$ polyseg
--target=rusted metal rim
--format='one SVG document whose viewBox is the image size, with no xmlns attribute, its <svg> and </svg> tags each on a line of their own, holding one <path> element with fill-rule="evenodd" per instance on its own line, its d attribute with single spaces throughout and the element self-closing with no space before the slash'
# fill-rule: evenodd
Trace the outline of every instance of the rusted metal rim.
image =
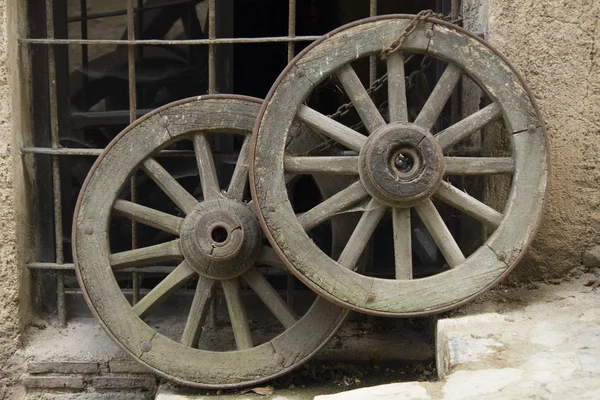
<svg viewBox="0 0 600 400">
<path fill-rule="evenodd" d="M 253 132 L 250 162 L 250 187 L 254 204 L 257 210 L 257 215 L 265 234 L 280 257 L 289 269 L 293 273 L 313 290 L 334 302 L 357 311 L 382 316 L 394 317 L 403 316 L 407 317 L 433 314 L 453 309 L 466 303 L 490 289 L 509 273 L 524 256 L 525 250 L 521 251 L 505 270 L 496 279 L 468 297 L 447 306 L 416 312 L 396 313 L 392 312 L 376 311 L 345 302 L 333 296 L 327 291 L 304 276 L 285 255 L 269 230 L 264 214 L 260 207 L 259 198 L 256 187 L 256 163 L 258 136 L 262 121 L 268 106 L 282 81 L 296 66 L 297 62 L 306 54 L 331 37 L 345 30 L 365 24 L 392 19 L 402 19 L 411 20 L 415 16 L 404 14 L 388 15 L 359 20 L 343 26 L 325 35 L 320 39 L 314 42 L 297 55 L 284 70 L 277 79 L 269 92 L 261 109 Z M 529 99 L 539 119 L 539 124 L 537 128 L 543 135 L 544 147 L 547 152 L 545 167 L 547 171 L 542 201 L 542 209 L 532 226 L 531 233 L 527 238 L 522 249 L 527 249 L 531 244 L 541 224 L 548 200 L 548 194 L 550 186 L 550 169 L 549 140 L 539 107 L 529 87 L 521 75 L 507 58 L 484 40 L 462 28 L 441 20 L 433 18 L 427 18 L 423 21 L 451 29 L 484 45 L 507 66 L 521 84 Z"/>
<path fill-rule="evenodd" d="M 321 341 L 299 357 L 288 364 L 283 362 L 283 356 L 275 372 L 266 376 L 261 376 L 257 373 L 252 377 L 237 381 L 230 379 L 231 383 L 209 383 L 194 381 L 168 371 L 162 370 L 154 363 L 141 358 L 128 344 L 124 343 L 124 339 L 114 332 L 112 328 L 102 319 L 102 314 L 91 297 L 82 274 L 77 245 L 79 239 L 78 232 L 81 228 L 78 224 L 79 216 L 82 211 L 84 196 L 93 180 L 95 174 L 111 152 L 134 127 L 155 118 L 168 109 L 202 100 L 212 101 L 227 100 L 258 104 L 262 101 L 252 97 L 232 95 L 212 95 L 195 97 L 178 101 L 164 106 L 155 110 L 141 118 L 121 132 L 106 148 L 93 165 L 82 187 L 74 212 L 72 240 L 73 240 L 73 253 L 76 275 L 84 297 L 92 313 L 109 337 L 128 354 L 151 371 L 165 378 L 188 386 L 214 389 L 227 388 L 234 388 L 257 384 L 284 375 L 307 361 L 327 343 L 344 321 L 348 311 L 333 305 L 319 297 L 308 312 L 291 329 L 302 324 L 302 320 L 312 312 L 310 319 L 314 323 L 320 321 L 329 324 L 327 334 L 323 336 Z M 318 315 L 320 311 L 330 311 L 325 315 Z M 243 354 L 251 354 L 252 349 L 243 351 Z M 266 345 L 275 348 L 268 342 L 257 347 Z M 286 335 L 285 331 L 274 339 Z M 203 351 L 207 354 L 215 352 Z M 142 349 L 142 355 L 147 351 Z M 139 323 L 145 324 L 141 319 Z M 248 128 L 247 134 L 251 133 Z M 296 330 L 296 335 L 300 333 Z M 300 335 L 304 337 L 310 335 Z"/>
</svg>

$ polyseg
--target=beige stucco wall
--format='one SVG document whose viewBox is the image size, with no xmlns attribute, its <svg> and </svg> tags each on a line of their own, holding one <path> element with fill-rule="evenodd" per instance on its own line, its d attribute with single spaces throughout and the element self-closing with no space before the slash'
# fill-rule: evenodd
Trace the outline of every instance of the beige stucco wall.
<svg viewBox="0 0 600 400">
<path fill-rule="evenodd" d="M 550 135 L 552 163 L 551 188 L 547 214 L 533 246 L 533 257 L 528 257 L 516 271 L 519 277 L 525 274 L 561 275 L 580 264 L 583 251 L 589 246 L 600 242 L 600 0 L 565 1 L 561 0 L 467 0 L 464 5 L 479 7 L 483 17 L 476 21 L 490 43 L 508 57 L 525 78 L 538 101 Z"/>
<path fill-rule="evenodd" d="M 27 92 L 24 88 L 25 82 L 21 77 L 25 67 L 18 56 L 17 35 L 21 33 L 24 24 L 18 9 L 23 7 L 23 2 L 15 0 L 0 0 L 0 205 L 0 399 L 17 399 L 22 397 L 23 389 L 15 386 L 23 372 L 24 364 L 21 349 L 21 339 L 30 300 L 27 277 L 23 268 L 27 246 L 31 243 L 29 232 L 28 205 L 32 200 L 28 182 L 19 152 L 22 142 L 27 136 L 21 132 L 29 132 L 28 123 L 30 119 L 27 107 L 23 107 L 27 100 Z"/>
</svg>

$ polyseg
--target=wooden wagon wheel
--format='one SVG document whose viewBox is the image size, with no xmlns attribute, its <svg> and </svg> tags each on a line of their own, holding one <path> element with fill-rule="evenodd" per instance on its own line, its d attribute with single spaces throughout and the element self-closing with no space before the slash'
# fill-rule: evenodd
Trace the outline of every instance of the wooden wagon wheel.
<svg viewBox="0 0 600 400">
<path fill-rule="evenodd" d="M 260 227 L 251 205 L 244 202 L 247 189 L 250 134 L 261 104 L 259 100 L 238 96 L 202 96 L 173 103 L 157 110 L 138 120 L 113 140 L 91 170 L 82 189 L 75 212 L 73 232 L 74 257 L 78 279 L 88 304 L 108 334 L 135 359 L 162 376 L 188 385 L 212 388 L 229 388 L 258 383 L 286 373 L 307 360 L 328 341 L 345 318 L 347 311 L 321 298 L 300 318 L 282 299 L 257 266 L 266 264 L 279 269 L 284 267 L 269 246 L 263 244 Z M 192 142 L 200 174 L 202 199 L 198 200 L 178 183 L 161 164 L 155 153 L 181 140 Z M 236 346 L 228 351 L 210 351 L 198 346 L 211 299 L 218 284 L 222 287 Z M 109 243 L 110 219 L 117 215 L 157 229 L 173 236 L 164 243 L 112 254 Z M 143 319 L 148 317 L 179 288 L 186 284 L 195 284 L 195 292 L 187 319 L 176 339 L 164 335 Z M 115 273 L 131 267 L 142 268 L 170 261 L 175 268 L 134 306 L 130 304 L 115 279 Z M 131 175 L 140 170 L 151 178 L 180 209 L 181 217 L 121 199 L 120 193 Z M 235 134 L 243 136 L 243 143 L 229 185 L 222 191 L 209 141 L 214 134 Z M 280 323 L 281 333 L 263 343 L 254 343 L 255 332 L 251 327 L 240 292 L 241 283 L 250 288 L 270 312 L 274 324 Z"/>
<path fill-rule="evenodd" d="M 406 31 L 414 15 L 393 15 L 358 21 L 328 34 L 299 54 L 280 76 L 268 95 L 257 121 L 251 155 L 251 188 L 261 224 L 270 241 L 290 269 L 313 290 L 337 303 L 363 312 L 385 316 L 423 315 L 446 310 L 464 303 L 500 280 L 518 261 L 529 245 L 540 222 L 546 202 L 549 174 L 549 157 L 547 135 L 534 99 L 523 80 L 504 57 L 479 38 L 453 25 L 434 19 L 418 20 L 413 31 L 404 38 L 399 49 L 387 57 L 389 121 L 385 120 L 350 63 L 373 54 L 379 55 Z M 303 214 L 295 215 L 288 203 L 285 191 L 285 176 L 291 174 L 312 174 L 322 176 L 354 175 L 354 182 L 341 192 Z M 415 120 L 409 122 L 405 84 L 404 61 L 411 54 L 423 54 L 448 64 Z M 306 105 L 312 91 L 328 77 L 335 77 L 355 108 L 367 131 L 367 136 Z M 353 267 L 382 218 L 392 219 L 393 231 L 389 252 L 394 254 L 395 279 L 383 279 L 356 272 Z M 359 223 L 339 258 L 328 257 L 309 240 L 306 232 L 337 214 L 356 209 L 358 204 L 363 212 Z M 462 75 L 477 83 L 486 95 L 489 105 L 435 135 L 432 129 Z M 448 157 L 447 150 L 495 120 L 502 121 L 510 139 L 510 157 Z M 417 215 L 430 233 L 448 264 L 446 271 L 420 279 L 414 279 L 411 246 L 411 208 L 414 221 Z M 496 210 L 450 184 L 445 176 L 503 174 L 511 178 L 511 187 L 503 210 Z M 433 199 L 473 218 L 493 231 L 484 244 L 465 256 L 434 204 Z M 303 122 L 338 145 L 339 155 L 334 157 L 294 156 L 286 151 L 286 139 L 294 120 Z"/>
</svg>

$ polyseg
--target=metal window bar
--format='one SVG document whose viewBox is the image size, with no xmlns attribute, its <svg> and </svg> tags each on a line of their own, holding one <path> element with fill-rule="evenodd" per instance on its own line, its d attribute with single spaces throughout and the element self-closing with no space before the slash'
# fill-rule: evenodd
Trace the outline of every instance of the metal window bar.
<svg viewBox="0 0 600 400">
<path fill-rule="evenodd" d="M 174 1 L 144 7 L 143 0 L 127 0 L 127 10 L 87 14 L 87 0 L 80 0 L 80 16 L 67 19 L 69 23 L 81 23 L 81 39 L 55 38 L 53 0 L 46 0 L 46 38 L 21 38 L 17 41 L 23 46 L 38 45 L 47 45 L 50 107 L 50 123 L 51 147 L 25 147 L 20 150 L 24 154 L 37 154 L 50 155 L 52 163 L 52 184 L 54 211 L 55 249 L 55 262 L 33 262 L 26 265 L 31 270 L 51 270 L 56 272 L 57 300 L 57 310 L 59 325 L 65 326 L 67 320 L 65 298 L 66 294 L 81 293 L 77 290 L 65 290 L 64 271 L 72 271 L 75 266 L 71 263 L 65 263 L 62 224 L 63 217 L 59 161 L 62 156 L 85 156 L 98 157 L 104 149 L 74 148 L 62 148 L 59 143 L 58 102 L 56 79 L 56 66 L 55 45 L 82 45 L 81 63 L 85 69 L 89 64 L 88 45 L 108 45 L 127 46 L 128 51 L 129 123 L 151 110 L 137 110 L 136 61 L 141 60 L 143 46 L 183 45 L 188 46 L 207 45 L 209 49 L 208 54 L 208 90 L 210 94 L 217 92 L 216 53 L 218 45 L 231 44 L 285 43 L 287 47 L 287 58 L 289 63 L 295 56 L 296 42 L 310 42 L 320 39 L 320 35 L 296 35 L 297 0 L 288 0 L 288 36 L 240 37 L 217 38 L 217 0 L 208 0 L 208 39 L 167 40 L 163 39 L 135 39 L 142 34 L 144 13 L 154 9 L 192 3 L 190 0 Z M 88 39 L 88 20 L 119 15 L 127 15 L 127 39 Z M 132 292 L 135 303 L 140 297 L 140 276 L 146 273 L 169 273 L 173 267 L 152 267 L 141 269 L 129 269 L 122 271 L 133 275 L 133 285 Z M 171 150 L 162 150 L 158 156 L 165 157 L 194 157 L 193 151 Z M 369 63 L 369 80 L 371 84 L 377 79 L 377 57 L 371 56 Z M 286 290 L 287 300 L 291 305 L 295 291 L 293 286 L 294 278 L 288 274 Z M 451 13 L 454 20 L 459 16 L 459 0 L 451 0 Z M 369 16 L 377 16 L 378 0 L 369 0 Z M 118 119 L 122 111 L 93 113 L 114 118 L 114 124 L 119 124 Z M 452 116 L 459 111 L 458 96 L 452 96 Z M 71 117 L 77 122 L 79 117 L 84 122 L 92 113 L 75 113 Z M 132 228 L 132 245 L 135 249 L 137 243 L 137 230 L 134 222 Z M 131 183 L 131 198 L 135 202 L 135 176 Z M 237 157 L 237 154 L 216 154 L 214 158 L 225 157 Z M 268 271 L 274 275 L 285 273 L 274 269 Z M 85 97 L 85 75 L 82 89 Z M 214 323 L 214 311 L 212 318 Z"/>
</svg>

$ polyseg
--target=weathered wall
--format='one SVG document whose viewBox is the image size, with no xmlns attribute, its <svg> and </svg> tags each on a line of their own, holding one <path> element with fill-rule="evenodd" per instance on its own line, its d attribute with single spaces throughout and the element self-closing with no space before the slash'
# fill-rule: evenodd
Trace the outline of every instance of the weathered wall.
<svg viewBox="0 0 600 400">
<path fill-rule="evenodd" d="M 27 207 L 20 207 L 32 199 L 26 188 L 26 181 L 19 151 L 23 138 L 22 131 L 28 131 L 26 123 L 22 125 L 21 121 L 28 120 L 27 109 L 20 106 L 27 100 L 27 91 L 23 89 L 25 82 L 20 78 L 24 67 L 20 62 L 16 37 L 24 26 L 19 8 L 23 6 L 21 1 L 0 0 L 0 396 L 0 399 L 20 399 L 23 395 L 23 389 L 18 386 L 24 365 L 21 347 L 21 335 L 25 321 L 22 316 L 27 314 L 29 299 L 27 281 L 24 273 L 22 256 L 29 240 L 17 240 L 17 238 L 27 238 L 26 230 L 28 226 Z"/>
<path fill-rule="evenodd" d="M 472 14 L 474 8 L 479 8 L 483 18 L 474 18 L 469 22 L 485 33 L 486 40 L 507 56 L 528 82 L 539 104 L 551 138 L 552 180 L 548 211 L 533 246 L 533 251 L 516 271 L 518 275 L 552 276 L 562 274 L 580 264 L 583 252 L 588 246 L 600 242 L 600 0 L 569 1 L 565 0 L 465 0 L 463 12 Z"/>
</svg>

